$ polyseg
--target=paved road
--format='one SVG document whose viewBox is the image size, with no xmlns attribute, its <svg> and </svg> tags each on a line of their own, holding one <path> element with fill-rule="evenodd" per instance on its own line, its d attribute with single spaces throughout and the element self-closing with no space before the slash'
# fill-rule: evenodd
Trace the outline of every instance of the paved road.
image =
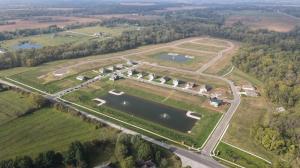
<svg viewBox="0 0 300 168">
<path fill-rule="evenodd" d="M 215 57 L 196 71 L 197 72 L 186 70 L 178 69 L 173 67 L 169 67 L 155 64 L 146 62 L 141 62 L 141 63 L 152 66 L 160 68 L 168 69 L 173 71 L 177 71 L 185 73 L 189 73 L 197 75 L 197 74 L 200 75 L 221 80 L 227 83 L 230 87 L 234 98 L 231 102 L 231 105 L 227 112 L 226 112 L 214 131 L 213 132 L 204 146 L 201 152 L 203 155 L 210 156 L 212 153 L 215 147 L 218 143 L 225 131 L 233 115 L 237 109 L 240 103 L 240 95 L 239 95 L 233 82 L 228 79 L 225 78 L 225 77 L 208 74 L 204 73 L 207 69 L 213 65 L 223 57 L 225 53 L 233 49 L 234 45 L 230 42 L 229 41 L 230 47 L 223 50 L 218 53 L 217 57 Z"/>
<path fill-rule="evenodd" d="M 234 100 L 231 105 L 228 111 L 224 115 L 224 116 L 214 131 L 205 145 L 201 153 L 197 153 L 184 149 L 180 148 L 164 143 L 143 135 L 142 137 L 146 140 L 163 147 L 169 149 L 179 156 L 182 160 L 184 166 L 190 165 L 194 168 L 204 168 L 208 167 L 215 168 L 219 168 L 224 167 L 219 163 L 212 158 L 211 154 L 214 148 L 215 147 L 225 131 L 233 115 L 237 108 L 240 103 L 240 97 L 237 93 L 237 91 L 232 81 L 222 77 L 206 74 L 203 72 L 206 70 L 212 65 L 218 61 L 219 59 L 223 57 L 223 53 L 230 49 L 228 48 L 218 54 L 218 56 L 213 59 L 195 72 L 168 67 L 160 66 L 161 65 L 151 64 L 151 65 L 169 69 L 173 69 L 177 71 L 187 72 L 188 73 L 192 73 L 200 75 L 214 78 L 222 80 L 226 82 L 230 85 L 234 98 Z M 97 117 L 83 111 L 79 111 L 83 114 L 89 117 L 96 119 L 113 127 L 121 130 L 129 134 L 136 134 L 138 133 L 123 127 L 122 127 L 110 122 Z M 0 83 L 4 83 L 13 87 L 23 88 L 13 84 L 0 79 Z M 43 95 L 53 101 L 62 101 L 51 95 Z M 63 102 L 65 106 L 70 106 L 68 107 L 75 108 L 64 102 Z M 188 40 L 183 40 L 181 43 L 185 42 L 194 40 L 190 39 Z M 170 43 L 174 45 L 168 45 L 171 46 L 178 45 L 179 43 Z M 158 47 L 151 50 L 155 50 L 161 48 L 166 48 L 164 47 Z M 126 59 L 124 54 L 122 58 Z M 136 55 L 134 54 L 127 54 L 130 55 Z M 22 89 L 29 91 L 24 88 Z M 233 45 L 231 43 L 231 48 Z M 55 95 L 57 96 L 61 94 Z"/>
</svg>

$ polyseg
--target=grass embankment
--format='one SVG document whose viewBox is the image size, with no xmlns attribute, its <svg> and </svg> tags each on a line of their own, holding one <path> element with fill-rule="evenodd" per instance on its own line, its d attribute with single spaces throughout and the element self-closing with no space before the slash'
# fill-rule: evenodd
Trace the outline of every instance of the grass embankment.
<svg viewBox="0 0 300 168">
<path fill-rule="evenodd" d="M 43 91 L 45 91 L 49 93 L 54 93 L 70 87 L 75 86 L 81 83 L 81 81 L 77 80 L 76 77 L 78 75 L 72 75 L 62 79 L 49 82 L 45 83 L 40 83 L 43 81 L 37 82 L 40 80 L 35 76 L 37 76 L 36 73 L 40 73 L 38 71 L 34 70 L 30 71 L 28 71 L 8 77 L 17 81 L 25 84 Z"/>
<path fill-rule="evenodd" d="M 0 158 L 3 159 L 13 158 L 16 156 L 26 155 L 35 156 L 39 153 L 49 150 L 54 150 L 64 152 L 68 147 L 70 143 L 76 140 L 81 141 L 90 141 L 97 138 L 104 137 L 112 137 L 116 135 L 116 130 L 107 127 L 98 129 L 96 129 L 94 124 L 87 123 L 76 117 L 69 114 L 58 111 L 52 108 L 43 108 L 43 109 L 36 111 L 32 114 L 17 118 L 5 124 L 0 126 L 0 149 L 1 147 Z"/>
<path fill-rule="evenodd" d="M 34 108 L 34 104 L 32 100 L 32 99 L 17 92 L 10 90 L 6 91 L 4 91 L 0 92 L 0 126 L 16 118 L 21 115 L 25 112 L 33 108 Z"/>
<path fill-rule="evenodd" d="M 214 52 L 218 52 L 225 49 L 226 47 L 219 46 L 207 45 L 203 44 L 189 43 L 185 43 L 180 45 L 179 46 L 183 48 L 198 50 L 201 51 Z"/>
<path fill-rule="evenodd" d="M 222 142 L 218 145 L 218 146 L 216 150 L 218 157 L 220 157 L 224 159 L 239 165 L 249 168 L 266 168 L 270 167 L 270 164 L 261 159 L 251 155 Z"/>
<path fill-rule="evenodd" d="M 170 138 L 179 142 L 183 141 L 190 146 L 195 145 L 199 147 L 202 145 L 217 122 L 221 116 L 221 113 L 211 111 L 200 107 L 194 104 L 190 104 L 182 101 L 178 101 L 170 99 L 164 99 L 166 98 L 149 92 L 128 86 L 110 83 L 109 81 L 105 82 L 101 82 L 97 83 L 93 86 L 79 90 L 75 92 L 69 94 L 64 97 L 65 99 L 100 112 L 121 120 L 135 125 L 164 136 Z M 105 106 L 97 107 L 97 103 L 91 100 L 104 95 L 111 89 L 116 89 L 122 91 L 124 91 L 128 94 L 132 95 L 153 101 L 165 104 L 174 107 L 187 110 L 198 112 L 203 116 L 201 120 L 197 122 L 192 130 L 191 134 L 181 132 L 173 130 L 151 122 L 128 114 Z"/>
</svg>

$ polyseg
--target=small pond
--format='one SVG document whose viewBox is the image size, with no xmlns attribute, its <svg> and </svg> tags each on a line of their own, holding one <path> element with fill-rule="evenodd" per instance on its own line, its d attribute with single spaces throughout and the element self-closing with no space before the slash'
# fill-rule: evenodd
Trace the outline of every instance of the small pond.
<svg viewBox="0 0 300 168">
<path fill-rule="evenodd" d="M 125 94 L 119 96 L 110 94 L 108 94 L 100 98 L 105 100 L 106 102 L 105 106 L 113 108 L 134 116 L 139 117 L 172 129 L 183 132 L 187 132 L 191 130 L 197 120 L 187 117 L 186 114 L 187 111 L 175 108 L 162 104 L 147 100 L 137 97 Z"/>
<path fill-rule="evenodd" d="M 20 43 L 14 46 L 13 48 L 17 50 L 24 49 L 38 49 L 44 47 L 42 45 L 29 42 L 24 42 Z"/>
<path fill-rule="evenodd" d="M 173 53 L 163 53 L 157 56 L 159 57 L 157 58 L 168 61 L 172 61 L 180 63 L 183 63 L 188 61 L 194 58 L 193 56 L 184 55 Z"/>
</svg>

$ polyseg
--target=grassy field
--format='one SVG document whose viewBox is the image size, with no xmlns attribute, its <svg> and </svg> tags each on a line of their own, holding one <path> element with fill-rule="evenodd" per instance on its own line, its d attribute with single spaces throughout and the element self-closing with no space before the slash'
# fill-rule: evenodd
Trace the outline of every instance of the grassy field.
<svg viewBox="0 0 300 168">
<path fill-rule="evenodd" d="M 202 51 L 209 52 L 218 52 L 226 48 L 227 47 L 216 46 L 204 44 L 192 43 L 185 43 L 178 46 L 180 47 L 190 49 Z"/>
<path fill-rule="evenodd" d="M 0 126 L 16 118 L 21 115 L 28 110 L 34 108 L 34 106 L 33 102 L 30 98 L 19 93 L 15 91 L 10 90 L 6 91 L 0 92 Z"/>
<path fill-rule="evenodd" d="M 255 10 L 244 10 L 242 11 L 238 11 L 234 12 L 230 11 L 231 12 L 225 12 L 228 16 L 225 22 L 225 25 L 230 26 L 234 23 L 240 21 L 246 25 L 253 29 L 266 29 L 281 32 L 287 32 L 294 28 L 295 26 L 300 25 L 300 21 L 296 19 L 277 12 L 270 12 Z"/>
<path fill-rule="evenodd" d="M 248 151 L 260 156 L 266 159 L 271 160 L 275 157 L 275 154 L 266 150 L 260 145 L 256 143 L 250 135 L 250 131 L 251 127 L 259 123 L 264 123 L 268 121 L 269 117 L 272 113 L 273 104 L 267 101 L 267 100 L 264 96 L 262 89 L 262 82 L 242 72 L 237 69 L 235 69 L 232 74 L 227 77 L 231 79 L 238 85 L 246 84 L 251 83 L 256 86 L 262 95 L 263 96 L 257 97 L 242 97 L 241 103 L 232 120 L 228 130 L 224 137 L 224 141 L 234 145 Z"/>
<path fill-rule="evenodd" d="M 221 39 L 207 38 L 204 38 L 197 40 L 194 42 L 198 43 L 210 45 L 213 45 L 225 47 L 229 47 L 230 45 L 225 41 Z"/>
<path fill-rule="evenodd" d="M 173 97 L 166 98 L 166 96 L 162 96 L 154 94 L 148 90 L 141 88 L 137 89 L 137 87 L 118 83 L 113 84 L 109 81 L 101 81 L 75 92 L 68 94 L 63 98 L 68 100 L 93 109 L 103 113 L 122 120 L 141 127 L 160 134 L 164 136 L 168 137 L 180 142 L 184 141 L 187 145 L 195 145 L 199 147 L 203 144 L 209 134 L 221 116 L 221 113 L 215 112 L 202 107 L 199 105 L 203 100 L 198 101 L 198 104 L 192 104 L 187 102 L 180 98 L 180 101 L 173 99 Z M 107 91 L 114 88 L 118 90 L 123 91 L 129 94 L 146 99 L 181 109 L 189 110 L 199 112 L 203 117 L 194 127 L 191 134 L 179 132 L 162 126 L 140 118 L 129 115 L 123 112 L 112 109 L 105 106 L 97 107 L 97 104 L 91 99 L 107 94 Z"/>
<path fill-rule="evenodd" d="M 140 60 L 148 62 L 157 63 L 161 65 L 179 68 L 182 69 L 190 70 L 194 70 L 199 69 L 202 65 L 208 61 L 216 55 L 215 53 L 204 53 L 196 51 L 192 51 L 179 48 L 173 48 L 169 48 L 159 49 L 148 53 L 139 55 L 132 56 L 129 58 L 136 60 Z M 165 60 L 161 58 L 160 57 L 161 54 L 166 54 L 168 53 L 176 53 L 180 55 L 187 55 L 195 57 L 192 59 L 190 59 L 185 62 L 178 62 L 170 60 Z"/>
<path fill-rule="evenodd" d="M 9 70 L 4 70 L 0 76 L 4 77 L 7 76 L 12 79 L 31 86 L 49 93 L 54 93 L 67 88 L 80 84 L 82 81 L 77 80 L 76 77 L 79 75 L 83 75 L 92 78 L 99 74 L 91 70 L 98 70 L 98 68 L 120 62 L 120 60 L 114 59 L 110 59 L 112 60 L 107 60 L 99 62 L 95 61 L 96 62 L 91 62 L 84 64 L 78 65 L 78 67 L 71 63 L 66 61 L 62 61 L 54 62 L 42 65 L 37 67 L 21 68 L 17 68 Z M 62 77 L 54 77 L 54 72 L 58 70 L 64 68 L 67 73 Z"/>
<path fill-rule="evenodd" d="M 36 156 L 40 152 L 50 150 L 54 150 L 63 152 L 67 149 L 69 144 L 75 140 L 84 141 L 89 141 L 97 138 L 114 136 L 116 135 L 116 131 L 110 128 L 95 129 L 95 125 L 84 122 L 79 118 L 72 116 L 69 114 L 61 112 L 51 108 L 45 108 L 35 112 L 33 114 L 18 118 L 6 124 L 0 126 L 0 149 L 1 147 L 0 158 L 2 159 L 6 159 L 21 155 L 27 155 Z"/>
<path fill-rule="evenodd" d="M 94 33 L 103 32 L 104 32 L 111 36 L 117 36 L 121 35 L 121 34 L 123 31 L 132 29 L 134 28 L 126 27 L 128 28 L 124 27 L 107 27 L 99 26 L 96 26 L 92 27 L 87 27 L 78 29 L 74 29 L 71 31 L 82 33 L 93 35 Z"/>
<path fill-rule="evenodd" d="M 222 142 L 218 145 L 218 146 L 216 150 L 218 153 L 218 157 L 220 157 L 227 160 L 242 166 L 249 168 L 267 168 L 272 166 L 268 164 L 268 163 L 260 159 L 242 151 L 233 147 Z"/>
<path fill-rule="evenodd" d="M 47 34 L 31 36 L 14 39 L 0 42 L 1 49 L 2 48 L 10 51 L 15 50 L 15 47 L 20 43 L 26 41 L 30 42 L 34 44 L 38 44 L 42 46 L 42 47 L 47 46 L 57 46 L 70 43 L 74 44 L 78 44 L 84 42 L 86 42 L 92 40 L 102 40 L 105 38 L 100 38 L 92 37 L 93 34 L 99 32 L 103 32 L 107 33 L 108 37 L 113 37 L 121 35 L 123 31 L 132 29 L 134 28 L 129 28 L 121 27 L 111 28 L 99 26 L 96 26 L 92 27 L 87 27 L 71 30 L 73 32 L 84 33 L 84 34 L 80 34 L 68 32 L 68 31 L 56 33 L 54 34 Z"/>
</svg>

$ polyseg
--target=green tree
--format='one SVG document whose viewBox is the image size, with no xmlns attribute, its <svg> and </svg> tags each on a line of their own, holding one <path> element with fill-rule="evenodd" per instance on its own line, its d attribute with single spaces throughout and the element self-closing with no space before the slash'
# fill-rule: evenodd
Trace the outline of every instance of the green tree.
<svg viewBox="0 0 300 168">
<path fill-rule="evenodd" d="M 139 147 L 137 153 L 137 158 L 140 160 L 149 160 L 151 157 L 152 151 L 150 146 L 147 142 L 143 142 Z"/>
<path fill-rule="evenodd" d="M 135 163 L 133 157 L 131 156 L 128 157 L 120 161 L 120 164 L 121 168 L 134 168 L 135 167 Z"/>
<path fill-rule="evenodd" d="M 23 156 L 25 157 L 16 157 L 15 161 L 14 162 L 14 168 L 33 168 L 34 166 L 34 164 L 32 158 L 28 156 Z"/>
</svg>

